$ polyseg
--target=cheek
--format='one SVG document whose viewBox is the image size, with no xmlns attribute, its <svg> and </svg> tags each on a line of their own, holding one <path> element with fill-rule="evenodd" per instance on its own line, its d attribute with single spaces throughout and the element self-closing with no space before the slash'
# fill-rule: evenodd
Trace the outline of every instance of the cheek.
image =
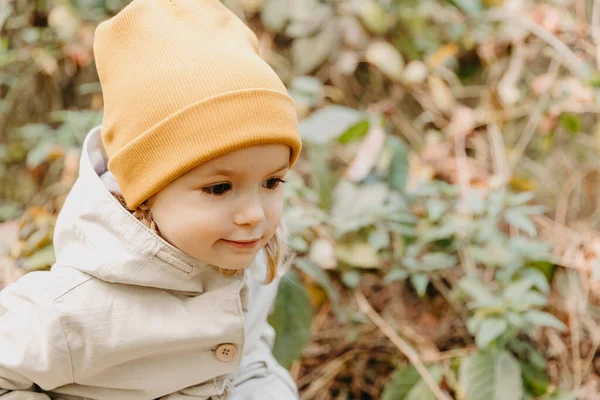
<svg viewBox="0 0 600 400">
<path fill-rule="evenodd" d="M 273 198 L 269 200 L 265 207 L 265 212 L 268 223 L 268 228 L 271 234 L 274 234 L 278 227 L 280 223 L 283 212 L 283 200 L 281 195 L 277 196 L 273 196 Z"/>
<path fill-rule="evenodd" d="M 198 250 L 198 247 L 218 239 L 222 229 L 227 225 L 222 222 L 223 216 L 218 207 L 200 206 L 196 200 L 193 205 L 187 204 L 182 198 L 177 203 L 177 207 L 162 208 L 153 212 L 155 216 L 155 220 L 162 236 L 170 243 L 174 246 L 186 252 L 194 251 Z"/>
</svg>

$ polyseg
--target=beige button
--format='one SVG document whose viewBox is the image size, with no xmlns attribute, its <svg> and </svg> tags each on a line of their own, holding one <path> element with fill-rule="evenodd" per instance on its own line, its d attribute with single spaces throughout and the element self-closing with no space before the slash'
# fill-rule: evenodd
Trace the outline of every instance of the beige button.
<svg viewBox="0 0 600 400">
<path fill-rule="evenodd" d="M 236 346 L 234 344 L 226 343 L 227 344 L 222 344 L 217 347 L 216 352 L 216 356 L 219 360 L 224 362 L 228 362 L 232 361 L 235 357 L 237 352 Z"/>
</svg>

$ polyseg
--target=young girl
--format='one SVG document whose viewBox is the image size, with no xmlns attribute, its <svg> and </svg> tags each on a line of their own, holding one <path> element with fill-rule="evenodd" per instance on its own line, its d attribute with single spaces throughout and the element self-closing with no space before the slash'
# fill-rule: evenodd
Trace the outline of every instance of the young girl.
<svg viewBox="0 0 600 400">
<path fill-rule="evenodd" d="M 105 103 L 103 123 L 88 134 L 83 147 L 79 176 L 58 218 L 55 233 L 56 263 L 49 272 L 32 272 L 0 292 L 0 400 L 96 399 L 109 400 L 191 399 L 280 400 L 297 399 L 297 390 L 288 372 L 276 363 L 271 351 L 275 331 L 266 322 L 276 291 L 276 271 L 286 250 L 280 229 L 283 177 L 296 160 L 301 149 L 294 104 L 281 81 L 257 54 L 258 38 L 217 0 L 134 0 L 116 16 L 98 26 L 93 47 Z"/>
</svg>

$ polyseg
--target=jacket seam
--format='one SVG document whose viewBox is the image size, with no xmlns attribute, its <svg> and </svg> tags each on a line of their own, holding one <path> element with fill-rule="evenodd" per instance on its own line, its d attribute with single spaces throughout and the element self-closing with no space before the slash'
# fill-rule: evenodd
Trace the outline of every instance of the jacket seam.
<svg viewBox="0 0 600 400">
<path fill-rule="evenodd" d="M 69 361 L 71 377 L 71 379 L 70 383 L 73 384 L 74 382 L 74 370 L 71 352 L 69 344 L 66 333 L 59 314 L 57 310 L 56 309 L 54 302 L 53 305 L 53 311 L 57 319 L 62 332 L 63 338 L 65 342 L 67 350 Z"/>
<path fill-rule="evenodd" d="M 63 338 L 65 342 L 67 350 L 69 361 L 71 376 L 71 382 L 69 383 L 74 383 L 74 369 L 71 351 L 67 335 L 61 319 L 60 314 L 56 308 L 56 302 L 70 292 L 93 279 L 93 277 L 88 277 L 88 278 L 70 288 L 59 296 L 53 300 L 52 305 L 53 312 L 57 319 L 62 332 Z"/>
<path fill-rule="evenodd" d="M 53 305 L 59 300 L 67 294 L 74 290 L 75 289 L 91 280 L 95 278 L 88 276 L 85 280 L 73 286 L 57 297 L 53 300 Z"/>
</svg>

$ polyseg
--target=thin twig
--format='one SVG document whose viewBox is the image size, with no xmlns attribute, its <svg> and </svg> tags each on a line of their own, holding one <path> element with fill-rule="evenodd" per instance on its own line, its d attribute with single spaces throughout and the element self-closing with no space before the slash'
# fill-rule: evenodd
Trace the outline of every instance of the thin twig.
<svg viewBox="0 0 600 400">
<path fill-rule="evenodd" d="M 435 356 L 424 357 L 424 361 L 430 363 L 434 363 L 442 361 L 449 359 L 458 358 L 463 358 L 476 351 L 478 346 L 469 346 L 467 347 L 458 349 L 454 349 L 442 352 Z"/>
<path fill-rule="evenodd" d="M 593 39 L 596 47 L 596 65 L 599 70 L 600 68 L 600 0 L 594 0 L 592 12 L 592 18 L 591 22 L 592 26 L 591 33 Z"/>
<path fill-rule="evenodd" d="M 537 103 L 537 105 L 533 111 L 522 134 L 520 136 L 511 155 L 510 169 L 508 173 L 512 173 L 533 137 L 542 119 L 543 113 L 547 107 L 550 99 L 550 90 L 547 90 L 542 97 L 541 101 Z M 553 59 L 549 68 L 549 72 L 552 84 L 554 83 L 558 74 L 560 63 Z"/>
<path fill-rule="evenodd" d="M 357 350 L 351 350 L 328 363 L 322 370 L 319 377 L 302 393 L 301 400 L 305 400 L 310 399 L 330 382 L 344 366 L 346 362 L 355 357 Z"/>
<path fill-rule="evenodd" d="M 408 343 L 398 336 L 395 332 L 372 307 L 360 290 L 358 290 L 355 296 L 359 309 L 371 319 L 371 320 L 392 342 L 408 359 L 418 372 L 425 383 L 434 395 L 437 400 L 451 400 L 447 394 L 443 392 L 422 362 L 419 356 L 413 348 Z"/>
<path fill-rule="evenodd" d="M 584 62 L 578 58 L 568 46 L 554 35 L 542 27 L 531 20 L 523 17 L 513 12 L 508 11 L 499 7 L 482 14 L 484 18 L 491 20 L 510 24 L 514 24 L 528 31 L 541 39 L 556 50 L 558 54 L 565 64 L 573 74 L 585 80 L 589 79 L 590 72 Z"/>
<path fill-rule="evenodd" d="M 582 369 L 580 351 L 580 328 L 579 324 L 580 292 L 580 285 L 577 284 L 578 278 L 577 280 L 578 271 L 569 271 L 568 275 L 568 279 L 571 289 L 571 297 L 569 303 L 569 321 L 571 336 L 571 346 L 574 375 L 573 389 L 576 390 L 581 386 L 582 378 Z"/>
<path fill-rule="evenodd" d="M 588 33 L 588 25 L 586 20 L 585 11 L 586 6 L 585 4 L 586 0 L 576 0 L 575 6 L 576 10 L 577 21 L 579 30 L 578 31 L 579 35 L 584 36 Z"/>
<path fill-rule="evenodd" d="M 488 128 L 488 134 L 490 137 L 490 144 L 492 157 L 494 164 L 494 174 L 499 176 L 502 178 L 502 182 L 506 182 L 509 178 L 509 170 L 508 165 L 503 138 L 500 132 L 498 127 L 496 123 L 491 123 Z"/>
</svg>

